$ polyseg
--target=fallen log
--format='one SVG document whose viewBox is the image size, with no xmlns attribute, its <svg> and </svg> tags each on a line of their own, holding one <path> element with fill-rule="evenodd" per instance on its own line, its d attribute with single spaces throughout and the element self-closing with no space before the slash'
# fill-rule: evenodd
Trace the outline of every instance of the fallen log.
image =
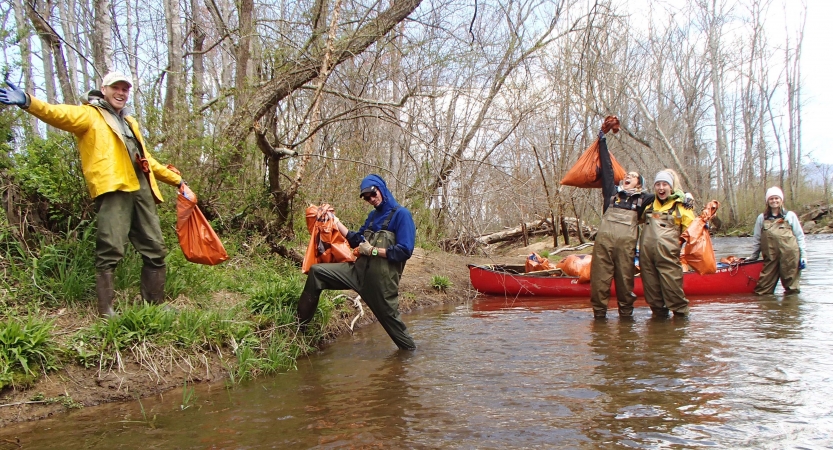
<svg viewBox="0 0 833 450">
<path fill-rule="evenodd" d="M 592 243 L 587 242 L 589 243 L 585 243 L 572 247 L 566 246 L 556 249 L 548 254 L 552 255 L 567 251 L 578 251 L 583 249 L 595 245 Z"/>
</svg>

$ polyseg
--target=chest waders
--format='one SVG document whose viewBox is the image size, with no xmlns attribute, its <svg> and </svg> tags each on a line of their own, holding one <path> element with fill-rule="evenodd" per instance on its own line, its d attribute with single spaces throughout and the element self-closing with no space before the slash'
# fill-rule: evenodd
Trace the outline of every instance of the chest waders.
<svg viewBox="0 0 833 450">
<path fill-rule="evenodd" d="M 637 228 L 638 216 L 636 210 L 631 210 L 610 206 L 605 213 L 595 239 L 591 263 L 591 303 L 595 317 L 604 317 L 607 310 L 612 281 L 615 283 L 619 313 L 622 317 L 633 316 L 633 305 L 636 297 L 633 293 L 634 277 L 634 258 L 637 239 Z"/>
<path fill-rule="evenodd" d="M 396 262 L 377 256 L 361 256 L 353 263 L 336 263 L 314 264 L 310 269 L 304 290 L 299 301 L 298 314 L 302 326 L 311 321 L 317 308 L 321 291 L 325 289 L 352 289 L 359 293 L 399 349 L 415 349 L 416 346 L 399 314 L 398 285 L 405 266 L 405 262 Z M 382 224 L 380 231 L 365 230 L 364 237 L 373 247 L 386 248 L 396 245 L 396 234 L 387 229 L 395 208 L 387 216 Z M 372 228 L 373 222 L 367 227 Z"/>
<path fill-rule="evenodd" d="M 673 209 L 665 212 L 656 212 L 649 208 L 645 214 L 645 223 L 640 243 L 640 264 L 645 300 L 656 315 L 666 316 L 669 310 L 677 314 L 689 314 L 689 302 L 684 294 L 682 286 L 682 267 L 680 261 L 680 244 L 681 226 L 675 223 L 682 218 L 677 204 Z"/>
<path fill-rule="evenodd" d="M 165 260 L 167 253 L 153 193 L 146 175 L 137 164 L 133 156 L 142 153 L 141 145 L 131 127 L 120 118 L 115 117 L 122 127 L 121 137 L 131 158 L 140 187 L 138 191 L 131 192 L 115 191 L 102 194 L 94 199 L 97 220 L 96 239 L 96 291 L 99 312 L 101 316 L 111 317 L 115 315 L 112 306 L 114 295 L 114 269 L 124 256 L 126 246 L 129 241 L 140 254 L 143 261 L 140 292 L 143 299 L 150 303 L 162 303 L 165 298 L 166 269 Z"/>
<path fill-rule="evenodd" d="M 800 254 L 798 243 L 790 225 L 782 218 L 764 220 L 761 232 L 761 251 L 764 263 L 755 291 L 759 295 L 772 294 L 779 278 L 786 293 L 797 293 L 799 289 L 800 273 L 798 269 Z"/>
</svg>

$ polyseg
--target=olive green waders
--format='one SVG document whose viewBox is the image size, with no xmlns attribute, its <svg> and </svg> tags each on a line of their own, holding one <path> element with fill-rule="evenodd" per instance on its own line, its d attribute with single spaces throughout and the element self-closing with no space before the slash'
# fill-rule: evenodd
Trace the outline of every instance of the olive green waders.
<svg viewBox="0 0 833 450">
<path fill-rule="evenodd" d="M 795 236 L 789 223 L 782 219 L 768 219 L 763 222 L 761 233 L 761 251 L 764 263 L 755 291 L 757 295 L 773 294 L 779 277 L 786 293 L 799 293 L 800 270 L 798 269 L 800 257 L 800 250 Z"/>
<path fill-rule="evenodd" d="M 143 266 L 141 276 L 141 291 L 143 299 L 151 303 L 161 303 L 164 299 L 166 249 L 154 198 L 145 174 L 133 163 L 141 188 L 137 191 L 131 192 L 115 191 L 99 195 L 94 199 L 97 218 L 96 251 L 96 290 L 99 314 L 105 317 L 111 317 L 115 314 L 112 308 L 114 293 L 114 282 L 113 271 L 124 255 L 127 243 L 130 242 L 143 258 Z M 138 151 L 138 146 L 131 134 L 124 140 L 132 156 Z"/>
<path fill-rule="evenodd" d="M 634 261 L 638 219 L 637 212 L 611 206 L 607 210 L 604 215 L 595 240 L 591 264 L 591 303 L 595 317 L 604 317 L 607 310 L 610 293 L 611 281 L 615 282 L 618 306 L 620 316 L 628 317 L 633 315 L 633 305 L 636 297 L 633 293 L 634 277 Z"/>
<path fill-rule="evenodd" d="M 298 314 L 300 323 L 304 325 L 311 321 L 317 308 L 321 292 L 325 289 L 341 290 L 351 289 L 359 293 L 393 341 L 400 349 L 413 350 L 416 346 L 399 314 L 398 287 L 400 278 L 405 266 L 405 262 L 394 262 L 381 257 L 362 256 L 354 263 L 333 263 L 315 264 L 310 269 L 304 290 L 299 301 Z M 372 233 L 368 229 L 364 234 L 367 241 L 375 247 L 386 248 L 395 245 L 395 234 L 387 229 Z"/>
<path fill-rule="evenodd" d="M 640 243 L 640 267 L 645 299 L 656 315 L 666 316 L 669 310 L 677 314 L 689 314 L 689 302 L 683 291 L 682 284 L 683 271 L 680 261 L 680 243 L 681 227 L 676 224 L 675 219 L 680 219 L 679 204 L 669 211 L 657 212 L 649 209 L 645 214 L 645 222 Z"/>
</svg>

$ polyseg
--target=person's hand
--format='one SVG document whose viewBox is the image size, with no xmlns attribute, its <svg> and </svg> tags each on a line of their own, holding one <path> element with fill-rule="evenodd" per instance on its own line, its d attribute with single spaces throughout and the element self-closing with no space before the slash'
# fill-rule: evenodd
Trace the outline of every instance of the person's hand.
<svg viewBox="0 0 833 450">
<path fill-rule="evenodd" d="M 605 134 L 604 131 L 600 130 L 598 135 L 598 139 L 600 139 L 600 140 L 605 138 Z"/>
<path fill-rule="evenodd" d="M 371 256 L 372 255 L 372 251 L 374 247 L 368 242 L 366 241 L 362 241 L 358 247 L 359 251 L 360 254 L 366 256 Z"/>
<path fill-rule="evenodd" d="M 800 258 L 798 269 L 800 270 L 804 270 L 806 267 L 806 261 L 803 257 L 801 260 Z"/>
<path fill-rule="evenodd" d="M 757 253 L 755 253 L 746 258 L 746 261 L 755 261 L 759 259 L 759 254 Z"/>
<path fill-rule="evenodd" d="M 9 88 L 0 88 L 0 103 L 7 105 L 25 106 L 27 102 L 27 97 L 25 92 L 17 87 L 7 79 L 5 81 Z"/>
<path fill-rule="evenodd" d="M 182 179 L 179 185 L 179 190 L 183 197 L 187 199 L 188 200 L 193 200 L 188 196 L 188 192 L 184 187 L 188 184 L 183 180 Z"/>
<path fill-rule="evenodd" d="M 684 199 L 682 205 L 685 208 L 691 210 L 694 208 L 695 202 L 694 198 L 692 194 L 688 192 L 687 191 L 684 195 Z"/>
</svg>

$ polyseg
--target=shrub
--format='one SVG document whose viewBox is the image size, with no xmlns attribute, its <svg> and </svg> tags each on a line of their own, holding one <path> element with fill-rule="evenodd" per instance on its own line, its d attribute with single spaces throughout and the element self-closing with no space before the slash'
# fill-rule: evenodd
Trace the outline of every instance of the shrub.
<svg viewBox="0 0 833 450">
<path fill-rule="evenodd" d="M 431 281 L 431 286 L 435 289 L 439 291 L 444 292 L 454 284 L 447 278 L 449 277 L 438 275 L 433 275 Z"/>
</svg>

